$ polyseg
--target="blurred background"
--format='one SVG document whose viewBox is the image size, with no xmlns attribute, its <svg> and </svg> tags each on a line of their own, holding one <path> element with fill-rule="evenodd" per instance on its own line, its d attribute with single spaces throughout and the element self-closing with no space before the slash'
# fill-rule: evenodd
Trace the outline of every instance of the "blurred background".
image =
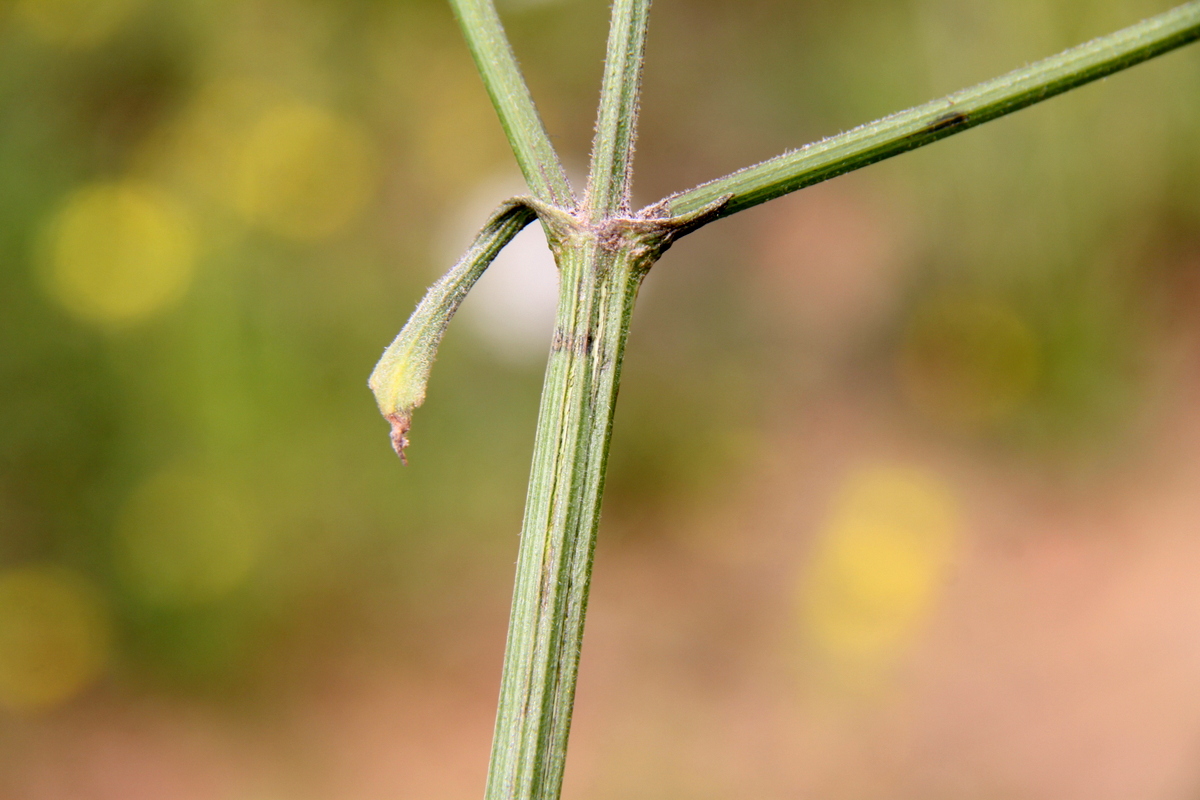
<svg viewBox="0 0 1200 800">
<path fill-rule="evenodd" d="M 438 800 L 482 795 L 523 497 L 554 296 L 554 272 L 538 230 L 528 228 L 481 283 L 447 336 L 402 469 L 364 382 L 426 286 L 452 263 L 493 206 L 522 184 L 446 4 L 437 0 L 4 0 L 0 10 L 0 797 L 10 800 Z M 649 275 L 634 324 L 617 418 L 565 793 L 570 799 L 1155 800 L 1200 798 L 1200 186 L 1200 49 L 1192 47 L 972 132 L 736 216 L 680 242 Z M 1167 0 L 657 0 L 651 30 L 635 193 L 641 203 L 1002 72 L 1167 9 Z M 576 176 L 585 168 L 609 11 L 600 0 L 506 0 L 500 8 L 552 136 Z"/>
</svg>

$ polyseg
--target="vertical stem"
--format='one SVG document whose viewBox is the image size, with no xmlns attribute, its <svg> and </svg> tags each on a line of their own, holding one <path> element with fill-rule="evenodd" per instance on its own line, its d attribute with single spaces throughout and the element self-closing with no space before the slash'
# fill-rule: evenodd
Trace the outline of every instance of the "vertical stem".
<svg viewBox="0 0 1200 800">
<path fill-rule="evenodd" d="M 540 409 L 532 472 L 518 558 L 517 573 L 486 800 L 557 800 L 561 788 L 607 454 L 622 357 L 637 290 L 649 264 L 644 251 L 627 241 L 607 245 L 595 233 L 576 230 L 559 249 L 560 303 Z"/>
<path fill-rule="evenodd" d="M 629 213 L 631 177 L 636 138 L 641 82 L 650 0 L 615 0 L 606 54 L 605 69 L 595 133 L 585 207 L 591 221 L 596 222 L 614 215 Z"/>
<path fill-rule="evenodd" d="M 585 210 L 554 234 L 561 284 L 556 326 L 541 402 L 532 471 L 518 558 L 517 573 L 486 798 L 490 800 L 558 800 L 562 783 L 610 434 L 624 348 L 637 291 L 647 269 L 666 244 L 665 235 L 646 239 L 631 230 L 615 231 L 612 218 L 629 213 L 629 189 L 649 0 L 615 0 Z M 454 0 L 460 7 L 470 0 Z"/>
</svg>

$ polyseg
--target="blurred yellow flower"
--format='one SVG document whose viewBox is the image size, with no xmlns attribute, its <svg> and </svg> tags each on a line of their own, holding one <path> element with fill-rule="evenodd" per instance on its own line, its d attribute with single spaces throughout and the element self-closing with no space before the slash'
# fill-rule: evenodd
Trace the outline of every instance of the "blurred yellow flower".
<svg viewBox="0 0 1200 800">
<path fill-rule="evenodd" d="M 194 192 L 206 201 L 232 206 L 236 200 L 237 171 L 241 148 L 245 145 L 248 131 L 268 106 L 278 102 L 279 89 L 263 82 L 239 78 L 216 80 L 199 90 L 173 124 L 160 144 L 166 144 L 161 150 L 152 153 L 163 161 L 152 166 L 179 180 L 185 191 Z"/>
<path fill-rule="evenodd" d="M 103 599 L 81 575 L 57 566 L 40 565 L 19 567 L 0 573 L 0 705 L 14 710 L 29 711 L 52 707 L 72 698 L 98 678 L 109 658 L 111 642 L 110 622 Z"/>
<path fill-rule="evenodd" d="M 192 221 L 187 211 L 168 195 L 150 185 L 132 181 L 88 185 L 71 194 L 50 223 L 47 260 L 44 278 L 49 294 L 68 312 L 82 320 L 110 327 L 139 321 L 165 309 L 183 295 L 193 275 L 196 255 L 196 238 Z"/>
<path fill-rule="evenodd" d="M 144 0 L 18 0 L 14 8 L 16 18 L 25 24 L 39 36 L 58 45 L 71 48 L 82 48 L 96 45 L 114 34 Z"/>
<path fill-rule="evenodd" d="M 379 166 L 375 150 L 364 128 L 321 107 L 290 101 L 267 108 L 244 135 L 237 160 L 235 206 L 248 220 L 281 237 L 301 241 L 325 239 L 343 231 L 361 212 L 375 190 Z"/>
<path fill-rule="evenodd" d="M 956 542 L 959 527 L 957 504 L 947 485 L 937 476 L 918 469 L 892 466 L 872 466 L 853 473 L 846 481 L 824 527 L 801 584 L 800 615 L 805 641 L 819 656 L 835 662 L 870 669 L 884 664 L 906 644 L 930 611 Z"/>
</svg>

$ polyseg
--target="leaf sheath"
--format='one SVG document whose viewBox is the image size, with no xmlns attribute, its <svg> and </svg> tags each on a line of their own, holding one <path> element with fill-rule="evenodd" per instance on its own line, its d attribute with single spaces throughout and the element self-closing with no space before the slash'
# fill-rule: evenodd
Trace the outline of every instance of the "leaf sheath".
<svg viewBox="0 0 1200 800">
<path fill-rule="evenodd" d="M 426 386 L 438 346 L 451 319 L 466 295 L 499 252 L 513 237 L 537 216 L 529 203 L 517 199 L 502 204 L 491 216 L 466 253 L 445 275 L 432 285 L 394 341 L 387 347 L 371 375 L 368 382 L 382 413 L 392 425 L 392 444 L 403 461 L 413 410 L 424 402 Z"/>
</svg>

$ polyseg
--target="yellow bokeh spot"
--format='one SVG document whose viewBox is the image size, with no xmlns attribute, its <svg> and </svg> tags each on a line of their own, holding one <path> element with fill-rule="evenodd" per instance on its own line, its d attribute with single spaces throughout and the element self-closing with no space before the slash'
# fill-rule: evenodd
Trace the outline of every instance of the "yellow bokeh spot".
<svg viewBox="0 0 1200 800">
<path fill-rule="evenodd" d="M 150 605 L 165 607 L 186 607 L 200 605 L 220 599 L 245 583 L 261 555 L 264 543 L 263 531 L 248 500 L 235 488 L 210 476 L 177 467 L 158 473 L 134 491 L 119 520 L 116 541 L 118 563 L 132 592 Z"/>
<path fill-rule="evenodd" d="M 999 422 L 1011 415 L 1029 398 L 1040 372 L 1040 350 L 1033 330 L 1012 308 L 999 302 L 979 298 L 940 296 L 918 307 L 910 322 L 901 346 L 898 368 L 901 386 L 906 399 L 921 412 L 936 421 L 956 427 L 977 428 Z"/>
<path fill-rule="evenodd" d="M 164 142 L 167 146 L 156 155 L 167 158 L 165 164 L 156 165 L 180 180 L 185 188 L 200 195 L 206 200 L 228 205 L 236 204 L 238 164 L 247 133 L 278 93 L 277 89 L 265 83 L 241 79 L 229 79 L 211 83 L 198 92 L 174 124 Z"/>
<path fill-rule="evenodd" d="M 99 677 L 110 657 L 111 627 L 102 598 L 82 577 L 66 569 L 52 566 L 24 566 L 0 573 L 0 705 L 13 710 L 28 711 L 52 707 L 72 698 Z"/>
<path fill-rule="evenodd" d="M 45 282 L 50 295 L 69 313 L 86 321 L 113 327 L 139 321 L 165 309 L 182 296 L 191 280 L 195 267 L 196 235 L 188 212 L 168 195 L 151 186 L 131 181 L 89 185 L 72 194 L 49 224 Z"/>
<path fill-rule="evenodd" d="M 948 487 L 938 477 L 917 469 L 875 466 L 850 475 L 819 538 L 816 551 L 803 580 L 800 611 L 805 640 L 824 657 L 869 668 L 883 663 L 898 652 L 918 628 L 931 609 L 954 548 L 958 526 L 956 503 Z"/>
<path fill-rule="evenodd" d="M 246 222 L 278 236 L 300 242 L 320 241 L 343 232 L 362 212 L 378 187 L 379 154 L 364 126 L 325 108 L 285 97 L 279 87 L 253 80 L 231 79 L 214 82 L 198 92 L 165 140 L 166 169 L 190 191 L 237 212 Z"/>
<path fill-rule="evenodd" d="M 278 104 L 265 110 L 244 135 L 237 160 L 235 206 L 250 221 L 279 236 L 300 241 L 316 241 L 340 233 L 362 211 L 376 187 L 378 160 L 369 138 L 361 126 L 321 108 L 297 102 Z"/>
<path fill-rule="evenodd" d="M 64 47 L 79 48 L 94 46 L 113 35 L 144 0 L 18 0 L 14 9 L 17 18 L 43 39 Z"/>
</svg>

